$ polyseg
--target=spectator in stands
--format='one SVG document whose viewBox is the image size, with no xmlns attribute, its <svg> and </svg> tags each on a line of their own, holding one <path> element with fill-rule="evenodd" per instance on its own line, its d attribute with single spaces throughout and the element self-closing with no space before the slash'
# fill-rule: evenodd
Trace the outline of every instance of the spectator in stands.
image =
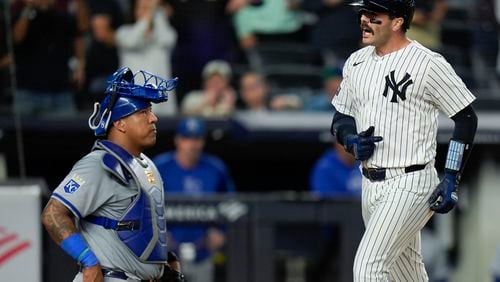
<svg viewBox="0 0 500 282">
<path fill-rule="evenodd" d="M 86 82 L 84 90 L 82 94 L 80 105 L 93 105 L 88 101 L 97 101 L 101 100 L 108 76 L 118 68 L 118 56 L 115 39 L 115 31 L 123 22 L 123 15 L 121 12 L 119 4 L 114 0 L 103 1 L 97 0 L 90 0 L 88 4 L 90 12 L 90 41 L 87 51 L 86 78 Z"/>
<path fill-rule="evenodd" d="M 294 94 L 276 94 L 272 95 L 270 92 L 270 88 L 265 78 L 260 73 L 252 71 L 248 71 L 241 76 L 240 83 L 240 94 L 243 105 L 242 109 L 255 113 L 265 113 L 271 111 L 275 111 L 296 110 L 301 108 L 302 102 L 299 96 Z"/>
<path fill-rule="evenodd" d="M 14 16 L 13 36 L 15 55 L 17 84 L 18 88 L 14 98 L 14 110 L 21 115 L 46 114 L 74 114 L 76 110 L 72 89 L 72 85 L 78 87 L 82 86 L 84 80 L 85 50 L 84 43 L 78 29 L 75 18 L 67 13 L 58 10 L 55 6 L 55 0 L 36 0 L 25 2 L 24 8 Z M 72 74 L 70 70 L 69 65 L 71 58 L 75 58 L 76 66 Z"/>
<path fill-rule="evenodd" d="M 410 28 L 407 33 L 408 37 L 419 42 L 426 47 L 435 50 L 439 50 L 442 46 L 440 25 L 446 14 L 448 8 L 446 0 L 421 0 L 415 2 L 415 10 L 412 22 Z"/>
<path fill-rule="evenodd" d="M 330 112 L 334 109 L 331 103 L 332 100 L 339 88 L 342 80 L 342 69 L 338 67 L 326 67 L 323 71 L 323 89 L 319 93 L 315 93 L 305 98 L 303 110 L 308 111 L 328 111 Z"/>
<path fill-rule="evenodd" d="M 179 34 L 177 45 L 174 52 L 173 61 L 174 74 L 183 80 L 177 87 L 179 97 L 183 97 L 189 92 L 193 90 L 200 89 L 202 85 L 201 73 L 204 67 L 209 61 L 216 60 L 223 60 L 233 64 L 237 54 L 237 45 L 230 16 L 226 10 L 229 0 L 165 0 L 171 7 L 173 12 L 172 17 L 172 24 Z"/>
<path fill-rule="evenodd" d="M 233 182 L 224 163 L 220 159 L 202 152 L 205 144 L 206 125 L 202 120 L 194 118 L 188 118 L 180 121 L 176 129 L 175 144 L 175 151 L 161 154 L 153 159 L 164 181 L 164 188 L 166 193 L 181 193 L 186 195 L 197 196 L 231 192 L 235 190 Z M 194 225 L 179 225 L 169 224 L 169 231 L 171 236 L 169 246 L 179 254 L 183 263 L 183 271 L 189 282 L 208 282 L 213 281 L 214 273 L 213 255 L 225 245 L 225 235 L 221 228 L 216 226 Z M 185 256 L 185 249 L 195 250 L 193 262 L 185 261 L 189 259 Z"/>
<path fill-rule="evenodd" d="M 177 33 L 170 25 L 164 9 L 160 4 L 159 0 L 136 0 L 134 9 L 135 22 L 119 27 L 116 33 L 116 41 L 119 56 L 120 66 L 124 67 L 128 67 L 134 70 L 144 69 L 161 77 L 168 78 L 172 78 L 171 67 L 171 54 L 177 39 Z M 177 113 L 176 99 L 175 95 L 169 95 L 170 103 L 156 104 L 153 105 L 153 109 L 157 115 L 173 115 Z"/>
<path fill-rule="evenodd" d="M 310 11 L 317 15 L 318 20 L 313 27 L 311 33 L 311 42 L 313 47 L 321 56 L 325 65 L 342 64 L 352 52 L 360 47 L 360 34 L 359 23 L 353 15 L 354 11 L 348 4 L 353 1 L 345 0 L 303 0 L 302 5 L 303 9 Z"/>
<path fill-rule="evenodd" d="M 215 60 L 207 63 L 202 72 L 203 84 L 203 89 L 188 93 L 182 102 L 182 112 L 186 115 L 194 115 L 208 117 L 227 117 L 234 111 L 236 99 L 235 90 L 231 87 L 230 83 L 232 72 L 230 65 L 226 62 L 221 60 Z"/>
<path fill-rule="evenodd" d="M 359 167 L 359 162 L 356 161 L 352 155 L 345 151 L 345 150 L 341 144 L 335 142 L 332 148 L 325 152 L 321 158 L 317 161 L 312 170 L 310 180 L 310 187 L 312 192 L 317 195 L 323 197 L 347 197 L 360 198 L 361 192 L 361 175 Z"/>
<path fill-rule="evenodd" d="M 259 36 L 261 38 L 270 35 L 270 39 L 278 37 L 280 40 L 285 39 L 294 39 L 298 37 L 303 38 L 299 35 L 302 27 L 302 19 L 297 9 L 298 8 L 297 1 L 281 0 L 275 0 L 271 1 L 267 0 L 260 1 L 252 0 L 231 0 L 228 5 L 228 10 L 235 15 L 233 20 L 239 42 L 241 47 L 246 50 L 250 49 L 256 46 Z"/>
<path fill-rule="evenodd" d="M 267 112 L 269 108 L 268 102 L 269 96 L 269 88 L 266 81 L 264 77 L 258 73 L 252 71 L 248 71 L 241 76 L 240 83 L 240 93 L 241 99 L 243 103 L 243 109 L 252 112 Z"/>
</svg>

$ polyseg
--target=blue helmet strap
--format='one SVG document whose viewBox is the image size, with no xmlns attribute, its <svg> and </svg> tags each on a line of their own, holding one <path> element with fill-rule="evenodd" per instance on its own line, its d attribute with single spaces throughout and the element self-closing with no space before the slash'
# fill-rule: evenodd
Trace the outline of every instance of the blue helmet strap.
<svg viewBox="0 0 500 282">
<path fill-rule="evenodd" d="M 98 103 L 94 103 L 94 110 L 89 120 L 89 127 L 93 130 L 95 130 L 102 126 L 103 136 L 108 128 L 111 119 L 112 111 L 118 97 L 116 91 L 116 87 L 117 86 L 113 85 L 113 89 L 110 97 L 110 101 L 107 106 L 101 114 L 99 114 L 101 105 Z"/>
<path fill-rule="evenodd" d="M 111 94 L 110 98 L 110 102 L 109 102 L 107 107 L 103 112 L 103 116 L 107 113 L 109 113 L 109 116 L 111 116 L 111 113 L 114 106 L 118 97 L 116 90 L 116 85 L 113 85 L 112 93 Z"/>
</svg>

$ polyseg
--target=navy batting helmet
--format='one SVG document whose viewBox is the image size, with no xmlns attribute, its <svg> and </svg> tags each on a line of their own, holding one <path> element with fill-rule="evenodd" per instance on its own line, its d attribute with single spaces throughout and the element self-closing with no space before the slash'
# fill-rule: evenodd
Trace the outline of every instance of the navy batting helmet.
<svg viewBox="0 0 500 282">
<path fill-rule="evenodd" d="M 168 100 L 168 92 L 174 89 L 177 84 L 177 78 L 169 80 L 167 80 L 143 70 L 138 71 L 134 74 L 129 68 L 121 68 L 115 72 L 107 82 L 106 95 L 101 103 L 95 103 L 93 112 L 89 119 L 89 126 L 94 132 L 96 136 L 105 136 L 111 123 L 148 107 L 153 103 L 160 103 Z"/>
<path fill-rule="evenodd" d="M 415 0 L 360 0 L 349 4 L 361 10 L 366 10 L 376 12 L 386 12 L 393 15 L 398 17 L 402 17 L 404 20 L 403 29 L 408 29 L 412 20 L 415 8 Z"/>
</svg>

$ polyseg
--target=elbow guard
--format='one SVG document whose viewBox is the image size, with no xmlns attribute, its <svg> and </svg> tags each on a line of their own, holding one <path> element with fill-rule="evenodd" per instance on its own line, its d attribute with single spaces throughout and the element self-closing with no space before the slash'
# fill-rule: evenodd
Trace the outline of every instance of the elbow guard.
<svg viewBox="0 0 500 282">
<path fill-rule="evenodd" d="M 452 117 L 455 123 L 453 137 L 450 141 L 445 164 L 445 172 L 450 174 L 457 175 L 457 181 L 459 181 L 464 168 L 470 154 L 477 127 L 477 116 L 470 105 Z"/>
</svg>

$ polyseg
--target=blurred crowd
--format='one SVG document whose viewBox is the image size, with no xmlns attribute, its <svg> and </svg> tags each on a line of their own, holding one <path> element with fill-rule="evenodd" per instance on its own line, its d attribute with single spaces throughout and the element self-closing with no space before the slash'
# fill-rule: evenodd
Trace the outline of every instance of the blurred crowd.
<svg viewBox="0 0 500 282">
<path fill-rule="evenodd" d="M 342 81 L 342 67 L 349 54 L 360 47 L 360 30 L 356 15 L 348 0 L 7 0 L 0 3 L 0 115 L 18 114 L 27 116 L 48 115 L 89 115 L 94 102 L 102 99 L 108 76 L 120 67 L 130 67 L 132 71 L 145 70 L 165 78 L 179 77 L 179 84 L 175 92 L 170 94 L 168 102 L 154 108 L 158 116 L 230 117 L 236 110 L 256 114 L 285 111 L 333 112 L 331 101 Z M 415 15 L 407 36 L 445 56 L 465 82 L 479 98 L 495 97 L 500 82 L 500 57 L 498 61 L 500 10 L 500 0 L 453 1 L 449 0 L 417 0 Z M 174 151 L 157 156 L 155 160 L 168 182 L 165 189 L 169 192 L 179 192 L 195 195 L 234 191 L 232 180 L 223 162 L 216 157 L 204 153 L 205 127 L 202 119 L 188 119 L 182 121 L 176 130 Z M 361 177 L 355 161 L 339 144 L 333 144 L 313 166 L 310 173 L 310 190 L 319 197 L 359 197 Z M 174 227 L 170 239 L 173 246 L 194 264 L 190 281 L 208 281 L 194 276 L 213 277 L 213 262 L 225 243 L 224 229 L 216 226 Z"/>
<path fill-rule="evenodd" d="M 239 110 L 256 112 L 275 111 L 332 111 L 330 101 L 341 79 L 341 67 L 351 52 L 359 48 L 360 33 L 355 12 L 344 0 L 108 0 L 2 0 L 0 22 L 0 110 L 2 114 L 18 113 L 22 115 L 61 115 L 88 114 L 93 103 L 101 98 L 107 77 L 120 66 L 128 66 L 134 71 L 142 69 L 166 78 L 178 77 L 180 82 L 176 92 L 170 95 L 170 102 L 154 109 L 160 116 L 193 115 L 207 117 L 226 117 Z M 465 1 L 419 0 L 408 36 L 426 46 L 443 54 L 454 66 L 457 72 L 472 89 L 480 89 L 478 96 L 493 95 L 496 87 L 500 67 L 497 62 L 500 9 L 494 0 Z"/>
</svg>

